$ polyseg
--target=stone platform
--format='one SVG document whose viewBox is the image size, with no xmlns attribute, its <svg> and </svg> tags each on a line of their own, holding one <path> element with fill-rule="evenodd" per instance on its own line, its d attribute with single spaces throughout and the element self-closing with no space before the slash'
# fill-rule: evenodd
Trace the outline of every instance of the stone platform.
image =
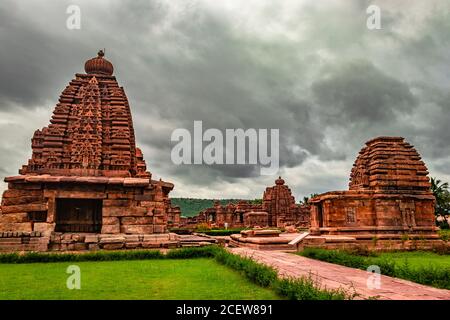
<svg viewBox="0 0 450 320">
<path fill-rule="evenodd" d="M 231 234 L 230 239 L 229 246 L 234 247 L 246 247 L 254 249 L 265 250 L 295 250 L 296 248 L 289 243 L 301 234 L 297 233 L 282 233 L 278 230 L 270 230 L 262 229 L 260 230 L 247 230 L 243 231 L 239 234 Z"/>
<path fill-rule="evenodd" d="M 18 252 L 75 251 L 98 250 L 146 249 L 170 248 L 187 247 L 196 247 L 214 244 L 220 242 L 212 237 L 197 235 L 178 235 L 174 233 L 156 234 L 109 234 L 87 233 L 52 233 L 49 237 L 40 232 L 0 232 L 0 252 Z"/>
<path fill-rule="evenodd" d="M 207 245 L 214 244 L 218 243 L 218 240 L 213 237 L 195 234 L 191 235 L 177 235 L 181 247 L 195 247 Z"/>
<path fill-rule="evenodd" d="M 0 252 L 11 252 L 34 251 L 47 251 L 50 239 L 50 236 L 45 236 L 40 232 L 0 232 Z"/>
<path fill-rule="evenodd" d="M 450 243 L 444 241 L 438 238 L 426 239 L 419 236 L 412 236 L 409 238 L 403 240 L 397 235 L 390 235 L 386 234 L 381 236 L 374 237 L 374 236 L 362 238 L 357 236 L 327 235 L 323 235 L 319 236 L 309 235 L 302 241 L 296 244 L 296 250 L 299 251 L 309 247 L 329 249 L 344 249 L 349 250 L 361 248 L 373 251 L 425 250 L 431 250 L 441 248 L 450 247 Z"/>
<path fill-rule="evenodd" d="M 304 233 L 288 233 L 272 232 L 275 230 L 266 230 L 262 229 L 257 231 L 251 230 L 244 231 L 239 234 L 234 234 L 230 236 L 229 247 L 243 247 L 261 250 L 277 250 L 300 251 L 306 248 L 343 249 L 351 249 L 363 248 L 368 250 L 381 251 L 412 250 L 428 250 L 449 247 L 450 243 L 445 242 L 437 237 L 433 238 L 423 238 L 418 235 L 413 235 L 407 238 L 401 239 L 398 234 L 387 234 L 375 236 L 371 235 L 364 236 L 324 235 L 317 236 Z"/>
</svg>

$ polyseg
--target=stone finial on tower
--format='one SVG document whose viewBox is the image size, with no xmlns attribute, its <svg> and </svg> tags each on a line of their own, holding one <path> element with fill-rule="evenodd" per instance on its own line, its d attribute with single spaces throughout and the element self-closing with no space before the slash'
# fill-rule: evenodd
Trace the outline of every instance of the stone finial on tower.
<svg viewBox="0 0 450 320">
<path fill-rule="evenodd" d="M 279 177 L 276 181 L 275 179 L 275 184 L 278 185 L 284 185 L 285 182 L 281 177 L 280 175 Z"/>
<path fill-rule="evenodd" d="M 99 50 L 98 52 L 98 56 L 94 58 L 88 60 L 85 64 L 85 70 L 87 74 L 96 74 L 112 76 L 114 68 L 111 62 L 104 58 L 105 52 L 104 50 Z"/>
</svg>

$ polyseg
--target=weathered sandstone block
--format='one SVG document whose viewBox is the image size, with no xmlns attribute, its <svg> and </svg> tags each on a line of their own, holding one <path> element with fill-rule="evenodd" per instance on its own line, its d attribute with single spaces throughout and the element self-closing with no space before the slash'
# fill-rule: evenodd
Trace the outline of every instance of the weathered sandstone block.
<svg viewBox="0 0 450 320">
<path fill-rule="evenodd" d="M 24 212 L 39 211 L 46 211 L 47 209 L 47 205 L 45 204 L 27 204 L 23 205 L 5 206 L 2 207 L 2 212 L 3 214 L 14 213 Z"/>
<path fill-rule="evenodd" d="M 167 230 L 166 225 L 154 225 L 153 228 L 153 232 L 156 233 L 163 233 L 167 232 Z"/>
<path fill-rule="evenodd" d="M 33 226 L 33 230 L 35 231 L 42 232 L 43 235 L 48 236 L 54 231 L 55 227 L 56 224 L 54 223 L 36 222 L 35 222 Z"/>
<path fill-rule="evenodd" d="M 28 213 L 24 212 L 19 212 L 21 213 L 14 213 L 4 214 L 0 215 L 0 224 L 3 223 L 18 223 L 27 222 L 28 220 Z"/>
<path fill-rule="evenodd" d="M 122 217 L 121 220 L 121 224 L 124 225 L 149 225 L 153 223 L 153 218 L 151 217 Z"/>
<path fill-rule="evenodd" d="M 102 227 L 101 232 L 107 234 L 115 234 L 120 233 L 120 225 L 116 224 L 117 225 L 102 225 Z"/>
<path fill-rule="evenodd" d="M 0 223 L 0 232 L 14 231 L 19 230 L 22 232 L 31 232 L 32 230 L 32 223 L 30 222 L 25 222 L 21 223 Z"/>
<path fill-rule="evenodd" d="M 152 225 L 122 225 L 120 228 L 120 229 L 122 233 L 133 234 L 144 234 L 153 233 L 154 231 L 154 226 Z"/>
<path fill-rule="evenodd" d="M 118 217 L 110 217 L 104 216 L 102 219 L 102 224 L 105 225 L 119 225 L 120 223 L 120 221 Z"/>
</svg>

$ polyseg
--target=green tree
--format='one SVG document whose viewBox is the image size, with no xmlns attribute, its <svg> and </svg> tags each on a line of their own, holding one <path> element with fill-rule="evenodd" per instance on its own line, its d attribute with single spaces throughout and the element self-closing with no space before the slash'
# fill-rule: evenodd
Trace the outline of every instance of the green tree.
<svg viewBox="0 0 450 320">
<path fill-rule="evenodd" d="M 304 199 L 300 201 L 301 204 L 306 205 L 308 203 L 309 199 L 309 197 L 308 196 L 304 196 L 303 198 Z"/>
<path fill-rule="evenodd" d="M 312 194 L 309 195 L 311 196 L 305 196 L 304 195 L 303 200 L 300 200 L 300 204 L 307 205 L 309 200 L 319 195 L 320 194 L 314 193 Z"/>
<path fill-rule="evenodd" d="M 252 200 L 250 200 L 248 201 L 252 204 L 262 204 L 262 199 L 256 199 Z"/>
<path fill-rule="evenodd" d="M 442 216 L 447 220 L 450 214 L 450 199 L 449 182 L 443 182 L 440 180 L 435 178 L 431 178 L 431 190 L 436 198 L 435 209 L 435 213 L 436 217 Z"/>
</svg>

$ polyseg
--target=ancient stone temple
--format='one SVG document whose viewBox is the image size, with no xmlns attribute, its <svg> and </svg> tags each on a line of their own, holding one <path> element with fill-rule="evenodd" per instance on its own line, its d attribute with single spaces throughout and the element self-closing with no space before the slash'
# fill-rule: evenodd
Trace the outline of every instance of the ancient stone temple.
<svg viewBox="0 0 450 320">
<path fill-rule="evenodd" d="M 63 233 L 79 233 L 135 235 L 166 234 L 168 223 L 176 226 L 180 213 L 179 208 L 172 208 L 168 194 L 174 187 L 173 183 L 152 180 L 152 175 L 147 169 L 141 150 L 136 145 L 132 117 L 127 97 L 123 88 L 119 86 L 113 72 L 113 65 L 105 57 L 101 50 L 96 57 L 85 62 L 85 73 L 76 74 L 74 78 L 63 91 L 55 108 L 49 125 L 41 130 L 35 131 L 32 141 L 32 157 L 19 171 L 20 175 L 5 178 L 9 188 L 4 192 L 1 205 L 0 226 L 0 235 L 10 238 L 16 236 L 15 244 L 33 243 L 58 242 L 57 236 Z"/>
<path fill-rule="evenodd" d="M 295 203 L 295 199 L 289 187 L 285 185 L 285 181 L 279 177 L 275 182 L 274 186 L 266 188 L 262 198 L 262 204 L 256 204 L 245 201 L 241 201 L 236 204 L 230 203 L 226 205 L 221 205 L 219 201 L 216 201 L 213 207 L 203 210 L 198 216 L 193 219 L 197 223 L 206 223 L 222 228 L 225 224 L 229 227 L 252 227 L 256 226 L 263 227 L 275 227 L 296 226 L 306 227 L 309 226 L 309 206 L 301 205 Z"/>
<path fill-rule="evenodd" d="M 310 200 L 311 208 L 311 233 L 318 235 L 348 235 L 360 239 L 373 239 L 375 235 L 377 239 L 405 239 L 405 235 L 418 236 L 431 239 L 437 238 L 435 225 L 434 206 L 435 199 L 431 191 L 427 168 L 416 150 L 401 137 L 378 137 L 367 142 L 360 152 L 351 171 L 349 191 L 326 192 Z"/>
<path fill-rule="evenodd" d="M 267 187 L 263 195 L 262 211 L 267 212 L 268 216 L 269 226 L 280 226 L 305 224 L 309 223 L 309 208 L 296 204 L 290 188 L 286 185 L 284 180 L 280 177 L 275 181 L 275 185 L 271 187 Z"/>
</svg>

